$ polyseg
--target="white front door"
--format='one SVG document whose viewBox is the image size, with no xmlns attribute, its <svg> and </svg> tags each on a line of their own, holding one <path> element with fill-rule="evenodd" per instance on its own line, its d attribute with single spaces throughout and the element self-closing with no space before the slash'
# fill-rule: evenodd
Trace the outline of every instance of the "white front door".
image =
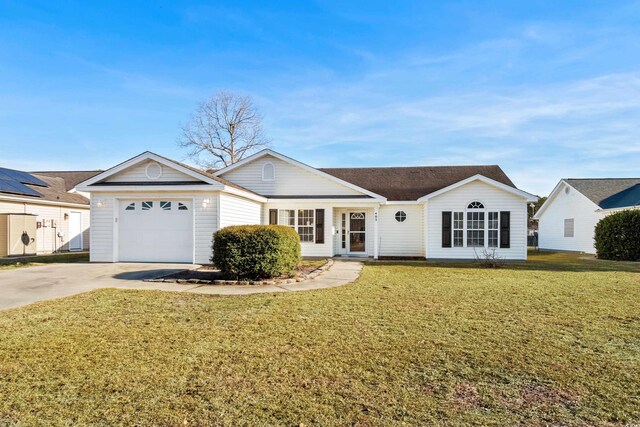
<svg viewBox="0 0 640 427">
<path fill-rule="evenodd" d="M 351 211 L 347 213 L 348 219 L 347 221 L 348 225 L 348 237 L 347 241 L 349 254 L 360 255 L 366 254 L 366 213 L 363 211 Z"/>
<path fill-rule="evenodd" d="M 118 260 L 133 262 L 164 262 L 189 263 L 193 262 L 193 223 L 192 200 L 153 199 L 147 200 L 120 200 L 118 240 Z"/>
<path fill-rule="evenodd" d="M 83 249 L 82 220 L 82 212 L 76 211 L 69 211 L 69 251 L 80 251 Z"/>
</svg>

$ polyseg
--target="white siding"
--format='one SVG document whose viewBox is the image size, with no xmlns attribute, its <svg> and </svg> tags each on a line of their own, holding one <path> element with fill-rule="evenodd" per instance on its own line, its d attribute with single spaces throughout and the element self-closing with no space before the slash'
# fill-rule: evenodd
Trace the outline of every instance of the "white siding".
<svg viewBox="0 0 640 427">
<path fill-rule="evenodd" d="M 114 245 L 114 223 L 115 221 L 114 208 L 115 199 L 111 196 L 99 195 L 91 194 L 91 205 L 90 256 L 90 262 L 114 262 L 114 256 L 113 247 Z"/>
<path fill-rule="evenodd" d="M 160 199 L 164 198 L 181 199 L 189 198 L 193 200 L 194 226 L 194 262 L 200 264 L 209 263 L 211 252 L 212 234 L 217 230 L 219 225 L 217 213 L 218 209 L 219 195 L 215 192 L 208 193 L 198 192 L 173 192 L 168 194 L 161 192 L 129 192 L 125 193 L 93 193 L 91 200 L 91 262 L 110 262 L 117 261 L 117 253 L 114 255 L 114 247 L 117 247 L 117 228 L 114 227 L 118 213 L 118 204 L 120 199 Z M 102 202 L 102 207 L 97 207 L 98 201 Z"/>
<path fill-rule="evenodd" d="M 221 175 L 225 179 L 262 195 L 279 195 L 296 196 L 313 194 L 314 195 L 362 195 L 362 193 L 306 170 L 271 156 L 265 156 Z M 275 181 L 262 181 L 262 168 L 265 163 L 272 163 L 275 168 Z"/>
<path fill-rule="evenodd" d="M 475 181 L 430 199 L 426 206 L 427 222 L 427 257 L 431 259 L 474 259 L 476 254 L 481 252 L 481 248 L 454 247 L 448 248 L 442 248 L 442 211 L 464 211 L 469 203 L 476 200 L 482 202 L 488 211 L 511 211 L 510 248 L 495 250 L 498 256 L 511 260 L 525 260 L 527 255 L 527 204 L 523 198 L 479 181 Z"/>
<path fill-rule="evenodd" d="M 237 225 L 260 224 L 262 220 L 262 204 L 254 201 L 222 193 L 220 195 L 220 228 L 232 225 Z"/>
<path fill-rule="evenodd" d="M 424 207 L 421 203 L 420 205 L 384 205 L 379 208 L 379 256 L 401 256 L 424 257 Z M 397 211 L 404 211 L 407 219 L 403 222 L 399 222 L 394 218 Z"/>
<path fill-rule="evenodd" d="M 325 221 L 324 240 L 324 244 L 317 244 L 313 242 L 301 242 L 301 252 L 303 257 L 328 257 L 333 256 L 333 240 L 332 236 L 333 212 L 333 205 L 326 203 L 289 203 L 284 201 L 281 203 L 273 203 L 265 205 L 263 209 L 263 224 L 269 224 L 269 210 L 272 209 L 324 209 Z"/>
<path fill-rule="evenodd" d="M 207 264 L 211 262 L 210 258 L 212 254 L 212 243 L 213 233 L 219 229 L 218 207 L 219 201 L 219 193 L 214 193 L 210 194 L 194 194 L 194 262 L 197 264 Z M 209 202 L 204 204 L 205 199 Z"/>
<path fill-rule="evenodd" d="M 339 215 L 343 208 L 349 212 L 365 212 L 366 216 L 366 255 L 372 257 L 374 253 L 374 209 L 370 204 L 357 206 L 355 203 L 351 205 L 346 202 L 327 203 L 313 202 L 289 202 L 284 201 L 265 205 L 263 209 L 263 222 L 268 225 L 270 209 L 291 209 L 295 210 L 300 209 L 324 209 L 325 213 L 325 217 L 324 244 L 319 244 L 308 242 L 301 242 L 302 257 L 328 257 L 338 254 L 338 242 L 340 235 L 335 233 L 339 230 Z"/>
<path fill-rule="evenodd" d="M 571 251 L 595 254 L 594 239 L 594 229 L 596 225 L 605 215 L 595 211 L 600 208 L 585 196 L 573 188 L 569 189 L 569 194 L 565 193 L 566 184 L 563 184 L 556 195 L 548 201 L 539 221 L 539 245 L 540 249 Z M 564 220 L 574 218 L 574 237 L 564 237 Z"/>
<path fill-rule="evenodd" d="M 0 201 L 0 213 L 27 213 L 37 215 L 36 221 L 47 224 L 47 227 L 41 227 L 36 230 L 36 245 L 38 254 L 44 254 L 68 250 L 69 238 L 69 220 L 65 218 L 65 214 L 69 214 L 70 211 L 80 211 L 83 215 L 83 249 L 89 250 L 89 233 L 90 215 L 88 207 L 86 209 L 80 208 L 72 208 L 64 206 L 47 205 L 24 202 L 20 202 Z M 52 219 L 55 223 L 56 227 L 51 227 Z"/>
<path fill-rule="evenodd" d="M 146 175 L 146 168 L 149 163 L 156 163 L 150 160 L 133 166 L 122 171 L 106 179 L 105 182 L 150 182 L 187 181 L 199 182 L 200 180 L 164 165 L 161 165 L 162 169 L 162 174 L 160 178 L 155 180 L 149 179 Z"/>
</svg>

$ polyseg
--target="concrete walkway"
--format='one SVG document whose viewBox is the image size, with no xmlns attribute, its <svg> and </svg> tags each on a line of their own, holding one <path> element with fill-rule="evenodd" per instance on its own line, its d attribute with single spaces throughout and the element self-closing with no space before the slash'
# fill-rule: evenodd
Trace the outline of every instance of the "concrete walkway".
<svg viewBox="0 0 640 427">
<path fill-rule="evenodd" d="M 300 282 L 289 284 L 265 285 L 212 285 L 190 284 L 186 283 L 180 284 L 176 283 L 146 282 L 141 283 L 137 286 L 130 284 L 121 288 L 129 289 L 146 289 L 170 291 L 188 292 L 213 295 L 245 295 L 262 293 L 285 292 L 312 290 L 330 288 L 340 286 L 355 281 L 359 276 L 363 267 L 363 263 L 359 261 L 352 261 L 334 260 L 334 264 L 327 271 L 313 279 L 307 279 Z"/>
<path fill-rule="evenodd" d="M 330 288 L 346 284 L 358 278 L 363 266 L 362 262 L 336 260 L 331 268 L 315 278 L 291 284 L 271 285 L 212 285 L 147 282 L 143 280 L 157 278 L 188 269 L 198 268 L 198 265 L 176 264 L 108 263 L 86 263 L 54 264 L 13 269 L 0 271 L 0 310 L 21 306 L 41 301 L 73 295 L 101 288 L 135 289 L 172 291 L 222 295 L 242 295 L 263 293 L 297 291 Z"/>
</svg>

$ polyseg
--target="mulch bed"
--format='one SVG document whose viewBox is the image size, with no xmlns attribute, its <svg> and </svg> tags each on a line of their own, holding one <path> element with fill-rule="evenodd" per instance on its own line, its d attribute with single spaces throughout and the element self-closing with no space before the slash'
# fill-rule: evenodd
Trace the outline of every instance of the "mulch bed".
<svg viewBox="0 0 640 427">
<path fill-rule="evenodd" d="M 312 265 L 302 265 L 295 269 L 292 276 L 283 276 L 266 280 L 230 280 L 224 276 L 222 272 L 209 264 L 193 270 L 186 270 L 158 278 L 144 280 L 150 282 L 182 283 L 191 284 L 230 285 L 268 285 L 299 282 L 306 279 L 311 279 L 316 277 L 327 269 L 333 264 L 333 260 L 327 260 L 327 262 L 319 267 Z"/>
</svg>

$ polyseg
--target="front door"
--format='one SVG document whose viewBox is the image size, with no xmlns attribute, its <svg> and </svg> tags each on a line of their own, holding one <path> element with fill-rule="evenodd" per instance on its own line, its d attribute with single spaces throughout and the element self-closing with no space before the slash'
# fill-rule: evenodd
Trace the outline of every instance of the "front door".
<svg viewBox="0 0 640 427">
<path fill-rule="evenodd" d="M 366 254 L 366 212 L 348 212 L 349 222 L 349 233 L 348 231 L 349 254 Z"/>
</svg>

